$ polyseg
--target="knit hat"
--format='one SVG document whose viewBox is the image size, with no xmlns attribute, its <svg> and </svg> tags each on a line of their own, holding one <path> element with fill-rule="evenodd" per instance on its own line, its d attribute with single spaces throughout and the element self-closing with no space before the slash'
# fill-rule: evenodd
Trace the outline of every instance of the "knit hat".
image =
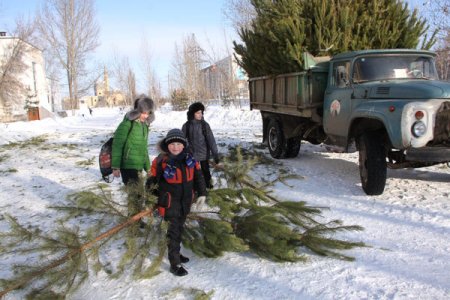
<svg viewBox="0 0 450 300">
<path fill-rule="evenodd" d="M 143 95 L 134 101 L 134 109 L 127 113 L 127 116 L 129 120 L 135 120 L 139 118 L 140 114 L 144 112 L 148 112 L 149 113 L 149 117 L 147 119 L 147 123 L 149 124 L 154 121 L 154 116 L 153 112 L 154 106 L 153 100 Z"/>
<path fill-rule="evenodd" d="M 194 115 L 197 111 L 201 110 L 203 114 L 205 109 L 205 108 L 203 104 L 200 102 L 196 102 L 192 104 L 191 104 L 188 109 L 187 116 L 188 121 L 194 119 Z"/>
<path fill-rule="evenodd" d="M 167 147 L 170 143 L 177 142 L 182 143 L 186 148 L 187 142 L 187 140 L 183 132 L 179 129 L 171 129 L 167 134 L 165 138 L 164 139 L 164 143 Z"/>
</svg>

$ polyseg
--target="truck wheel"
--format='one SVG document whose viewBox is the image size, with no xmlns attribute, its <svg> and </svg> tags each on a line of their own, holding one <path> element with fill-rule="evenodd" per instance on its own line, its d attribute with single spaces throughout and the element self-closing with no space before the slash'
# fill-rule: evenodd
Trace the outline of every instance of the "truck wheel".
<svg viewBox="0 0 450 300">
<path fill-rule="evenodd" d="M 270 153 L 273 158 L 285 158 L 286 156 L 286 141 L 280 124 L 277 120 L 273 119 L 269 122 L 269 124 L 267 129 L 268 135 L 267 134 L 268 140 L 268 144 Z"/>
<path fill-rule="evenodd" d="M 291 138 L 287 139 L 287 143 L 286 158 L 293 158 L 297 157 L 298 154 L 301 146 L 301 141 L 300 137 L 293 137 L 295 138 Z"/>
<path fill-rule="evenodd" d="M 386 182 L 387 166 L 386 159 L 382 142 L 378 135 L 371 133 L 367 133 L 360 136 L 358 140 L 359 154 L 359 168 L 362 186 L 363 189 L 367 195 L 379 195 L 383 193 Z"/>
</svg>

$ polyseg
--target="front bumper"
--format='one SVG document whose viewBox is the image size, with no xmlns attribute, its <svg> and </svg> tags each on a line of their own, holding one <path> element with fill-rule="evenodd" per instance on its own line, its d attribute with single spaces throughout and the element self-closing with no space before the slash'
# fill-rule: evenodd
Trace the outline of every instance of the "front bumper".
<svg viewBox="0 0 450 300">
<path fill-rule="evenodd" d="M 441 163 L 450 162 L 450 147 L 423 147 L 419 148 L 411 148 L 406 150 L 406 160 L 410 161 L 423 162 L 430 162 Z"/>
</svg>

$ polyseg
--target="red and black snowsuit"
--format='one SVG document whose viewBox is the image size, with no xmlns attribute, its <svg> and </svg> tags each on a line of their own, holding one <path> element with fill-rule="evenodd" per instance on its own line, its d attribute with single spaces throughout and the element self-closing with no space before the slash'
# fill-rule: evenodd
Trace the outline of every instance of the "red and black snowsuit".
<svg viewBox="0 0 450 300">
<path fill-rule="evenodd" d="M 159 211 L 169 223 L 168 234 L 167 232 L 168 242 L 168 255 L 171 266 L 180 264 L 180 256 L 181 238 L 186 217 L 190 210 L 192 202 L 196 196 L 206 196 L 206 187 L 199 163 L 194 160 L 192 156 L 184 151 L 180 154 L 175 156 L 163 153 L 153 160 L 151 167 L 151 175 L 149 179 L 150 183 L 157 184 L 158 186 L 157 194 Z"/>
</svg>

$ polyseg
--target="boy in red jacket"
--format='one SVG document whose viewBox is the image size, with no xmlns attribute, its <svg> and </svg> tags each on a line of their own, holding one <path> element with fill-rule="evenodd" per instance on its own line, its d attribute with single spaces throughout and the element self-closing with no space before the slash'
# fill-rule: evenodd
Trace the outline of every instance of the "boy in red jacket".
<svg viewBox="0 0 450 300">
<path fill-rule="evenodd" d="M 206 196 L 206 186 L 199 163 L 195 161 L 192 155 L 186 151 L 187 141 L 182 131 L 178 129 L 172 129 L 167 134 L 165 138 L 158 143 L 161 150 L 161 154 L 153 160 L 147 185 L 159 186 L 155 194 L 158 196 L 158 205 L 160 213 L 169 224 L 167 235 L 168 241 L 168 256 L 171 267 L 170 272 L 177 276 L 183 276 L 189 274 L 180 263 L 187 263 L 190 259 L 180 254 L 181 242 L 181 238 L 185 221 L 195 196 L 195 191 L 199 196 Z"/>
</svg>

